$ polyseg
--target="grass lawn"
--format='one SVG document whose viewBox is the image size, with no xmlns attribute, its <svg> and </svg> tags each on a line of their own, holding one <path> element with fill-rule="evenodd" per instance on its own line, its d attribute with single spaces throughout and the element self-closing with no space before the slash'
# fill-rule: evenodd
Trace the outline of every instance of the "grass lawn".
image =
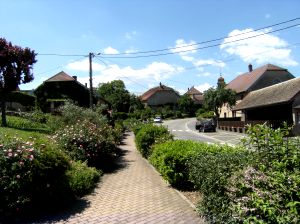
<svg viewBox="0 0 300 224">
<path fill-rule="evenodd" d="M 40 133 L 36 131 L 31 131 L 15 129 L 15 128 L 4 127 L 0 127 L 0 141 L 1 143 L 5 143 L 8 139 L 15 138 L 13 137 L 21 138 L 25 141 L 33 141 L 37 144 L 53 144 L 49 139 L 48 135 L 44 133 Z"/>
</svg>

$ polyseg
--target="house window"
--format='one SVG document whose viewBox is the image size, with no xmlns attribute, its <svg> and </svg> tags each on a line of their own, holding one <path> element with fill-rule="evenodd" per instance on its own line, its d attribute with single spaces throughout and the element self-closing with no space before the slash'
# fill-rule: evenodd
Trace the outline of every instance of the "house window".
<svg viewBox="0 0 300 224">
<path fill-rule="evenodd" d="M 224 118 L 228 117 L 227 116 L 226 112 L 224 112 Z"/>
<path fill-rule="evenodd" d="M 236 111 L 232 111 L 232 117 L 236 117 Z"/>
</svg>

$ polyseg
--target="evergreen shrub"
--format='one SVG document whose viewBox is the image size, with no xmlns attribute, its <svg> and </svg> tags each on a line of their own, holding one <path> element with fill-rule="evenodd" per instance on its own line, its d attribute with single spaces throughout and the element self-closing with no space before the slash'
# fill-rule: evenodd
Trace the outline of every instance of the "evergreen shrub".
<svg viewBox="0 0 300 224">
<path fill-rule="evenodd" d="M 187 161 L 191 159 L 198 151 L 202 150 L 206 151 L 209 146 L 208 144 L 187 140 L 173 140 L 175 141 L 170 141 L 160 144 L 155 145 L 152 153 L 149 159 L 150 162 L 161 174 L 170 184 L 178 188 L 187 188 L 191 187 L 191 183 L 189 180 L 189 174 L 187 168 Z"/>
<path fill-rule="evenodd" d="M 234 173 L 236 171 L 243 169 L 251 159 L 249 152 L 241 148 L 236 148 L 225 145 L 211 146 L 211 145 L 205 150 L 199 151 L 188 160 L 187 164 L 189 176 L 189 180 L 194 184 L 195 188 L 201 192 L 202 196 L 202 200 L 199 202 L 198 207 L 200 214 L 205 215 L 205 217 L 213 223 L 218 223 L 229 222 L 232 213 L 229 210 L 229 206 L 230 200 L 227 194 L 227 186 L 229 179 Z"/>
<path fill-rule="evenodd" d="M 137 148 L 139 150 L 143 157 L 148 158 L 151 154 L 153 145 L 165 142 L 169 140 L 173 140 L 173 137 L 169 132 L 167 128 L 163 126 L 159 126 L 152 124 L 145 124 L 140 127 L 140 128 L 136 133 L 135 139 Z"/>
</svg>

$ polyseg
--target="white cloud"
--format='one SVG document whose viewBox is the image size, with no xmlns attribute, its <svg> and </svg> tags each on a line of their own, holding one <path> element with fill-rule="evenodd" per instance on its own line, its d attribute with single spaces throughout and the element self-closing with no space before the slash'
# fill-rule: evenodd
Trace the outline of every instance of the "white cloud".
<svg viewBox="0 0 300 224">
<path fill-rule="evenodd" d="M 177 39 L 176 42 L 175 46 L 171 49 L 169 50 L 173 53 L 178 53 L 184 61 L 192 61 L 195 59 L 189 54 L 193 54 L 197 52 L 197 46 L 195 41 L 193 41 L 193 40 L 188 43 L 183 39 Z"/>
<path fill-rule="evenodd" d="M 122 67 L 116 64 L 111 64 L 106 66 L 93 62 L 93 80 L 94 86 L 98 86 L 99 83 L 104 83 L 119 79 L 121 79 L 127 84 L 139 84 L 144 86 L 152 84 L 154 85 L 161 81 L 162 81 L 171 77 L 174 75 L 184 71 L 184 68 L 179 66 L 168 64 L 164 62 L 153 62 L 144 67 L 145 68 L 135 69 L 130 66 Z M 71 70 L 88 72 L 88 60 L 82 60 L 84 61 L 73 62 L 67 65 L 66 68 Z M 78 80 L 82 83 L 89 83 L 89 77 L 87 76 L 85 77 L 78 77 Z"/>
<path fill-rule="evenodd" d="M 120 52 L 118 50 L 113 48 L 109 46 L 110 47 L 108 47 L 103 50 L 104 54 L 117 54 Z"/>
<path fill-rule="evenodd" d="M 126 54 L 135 53 L 139 51 L 133 48 L 131 48 L 125 51 Z"/>
<path fill-rule="evenodd" d="M 247 29 L 243 30 L 233 30 L 223 42 L 220 48 L 226 52 L 231 55 L 236 55 L 240 57 L 244 61 L 248 63 L 255 63 L 259 64 L 268 63 L 276 63 L 287 66 L 295 66 L 299 64 L 291 58 L 291 49 L 288 48 L 288 43 L 282 39 L 276 36 L 271 34 L 267 34 L 263 35 L 265 31 L 266 32 L 270 31 L 270 29 L 264 31 L 253 31 L 253 29 Z M 250 38 L 245 40 L 237 41 L 237 40 L 246 38 Z M 262 36 L 251 38 L 249 37 L 260 35 Z"/>
<path fill-rule="evenodd" d="M 181 55 L 181 58 L 185 61 L 191 62 L 195 60 L 195 58 L 191 56 L 185 55 Z"/>
<path fill-rule="evenodd" d="M 129 40 L 131 40 L 135 38 L 135 36 L 139 33 L 136 31 L 130 31 L 132 32 L 128 32 L 125 34 L 125 38 Z"/>
<path fill-rule="evenodd" d="M 205 66 L 209 65 L 218 67 L 222 68 L 226 66 L 226 64 L 224 62 L 215 60 L 214 59 L 210 59 L 202 60 L 204 59 L 200 59 L 195 61 L 194 62 L 193 64 L 198 67 Z"/>
<path fill-rule="evenodd" d="M 204 83 L 197 86 L 194 86 L 195 88 L 201 92 L 205 92 L 203 91 L 207 90 L 213 86 L 208 83 Z"/>
<path fill-rule="evenodd" d="M 84 72 L 88 72 L 89 70 L 89 60 L 87 59 L 85 59 L 81 61 L 69 62 L 71 63 L 67 64 L 66 69 L 78 71 Z M 98 63 L 92 62 L 92 65 L 93 71 L 101 71 L 106 67 L 103 65 Z"/>
</svg>

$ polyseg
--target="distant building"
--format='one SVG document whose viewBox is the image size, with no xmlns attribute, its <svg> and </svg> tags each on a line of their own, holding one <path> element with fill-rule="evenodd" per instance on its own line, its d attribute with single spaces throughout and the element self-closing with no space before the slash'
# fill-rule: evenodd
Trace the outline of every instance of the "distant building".
<svg viewBox="0 0 300 224">
<path fill-rule="evenodd" d="M 185 95 L 189 95 L 193 101 L 194 101 L 195 105 L 202 105 L 203 103 L 203 94 L 193 86 L 190 88 L 188 88 L 188 90 L 185 94 Z"/>
<path fill-rule="evenodd" d="M 39 86 L 37 88 L 34 92 L 37 98 L 37 102 L 41 109 L 45 112 L 52 112 L 58 107 L 63 104 L 66 100 L 70 100 L 76 103 L 80 106 L 89 107 L 89 89 L 85 86 L 78 82 L 76 76 L 71 76 L 66 73 L 62 71 L 45 81 Z"/>
<path fill-rule="evenodd" d="M 300 78 L 295 78 L 290 80 L 283 82 L 264 88 L 254 91 L 250 92 L 241 102 L 237 104 L 233 110 L 241 110 L 245 116 L 245 121 L 268 121 L 272 127 L 276 128 L 280 126 L 284 121 L 291 125 L 293 123 L 295 134 L 300 134 Z"/>
<path fill-rule="evenodd" d="M 160 85 L 156 87 L 152 88 L 147 91 L 140 97 L 141 101 L 145 106 L 150 106 L 148 107 L 154 108 L 162 106 L 167 105 L 173 106 L 177 104 L 177 102 L 180 97 L 179 93 L 173 89 L 164 85 L 163 86 L 160 82 Z"/>
<path fill-rule="evenodd" d="M 271 64 L 267 64 L 261 67 L 254 69 L 250 63 L 248 67 L 248 72 L 242 74 L 238 76 L 226 85 L 225 89 L 226 88 L 234 90 L 237 94 L 236 98 L 237 104 L 243 100 L 246 95 L 253 91 L 267 87 L 279 83 L 295 78 L 287 69 Z M 244 120 L 243 114 L 241 111 L 235 110 L 233 111 L 225 105 L 223 106 L 220 114 L 220 118 L 224 118 L 241 117 L 242 120 Z"/>
</svg>

